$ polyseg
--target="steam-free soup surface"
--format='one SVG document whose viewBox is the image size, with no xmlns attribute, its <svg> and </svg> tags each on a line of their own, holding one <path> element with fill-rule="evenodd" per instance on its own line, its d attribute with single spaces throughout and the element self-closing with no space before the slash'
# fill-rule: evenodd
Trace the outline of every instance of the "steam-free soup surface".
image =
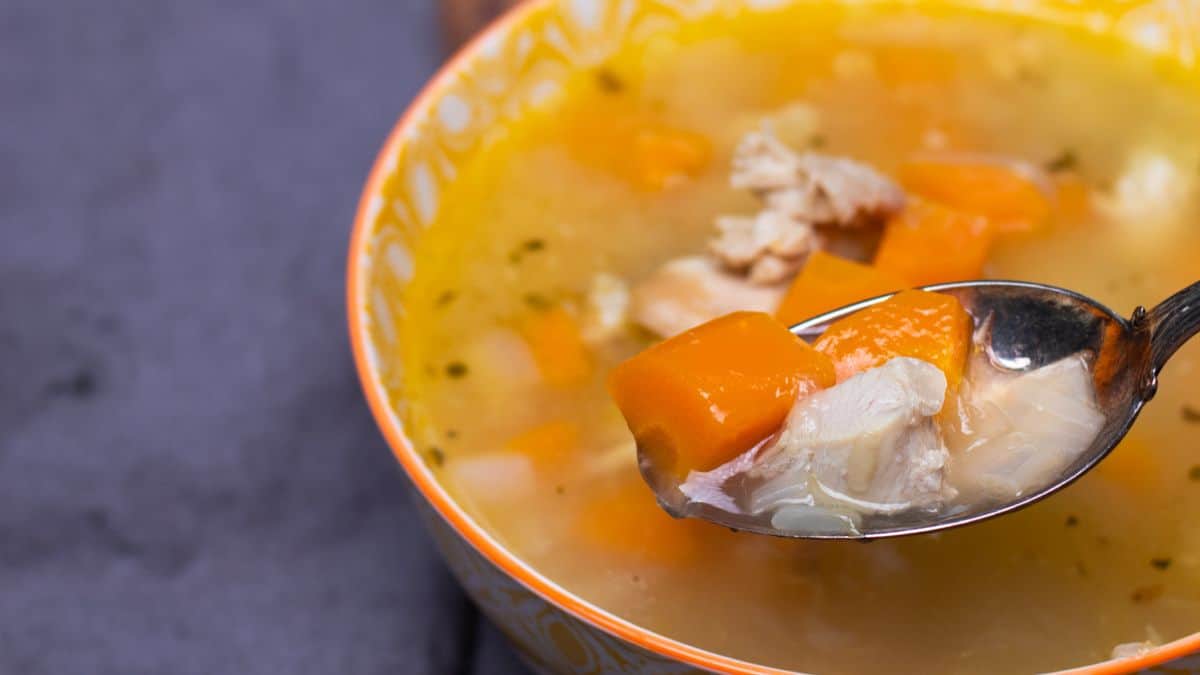
<svg viewBox="0 0 1200 675">
<path fill-rule="evenodd" d="M 990 253 L 986 275 L 1051 283 L 1080 290 L 1126 312 L 1200 278 L 1200 109 L 1195 78 L 1133 50 L 1061 29 L 981 15 L 918 14 L 806 7 L 715 19 L 637 42 L 601 68 L 580 74 L 562 94 L 508 129 L 461 169 L 417 255 L 417 275 L 403 300 L 413 332 L 404 338 L 418 443 L 445 486 L 496 539 L 561 586 L 610 612 L 674 639 L 755 663 L 814 672 L 1032 672 L 1105 660 L 1118 642 L 1168 641 L 1200 629 L 1200 391 L 1196 384 L 1200 344 L 1187 346 L 1166 369 L 1158 395 L 1130 436 L 1094 473 L 1052 498 L 1013 515 L 948 533 L 868 544 L 786 541 L 729 532 L 706 523 L 673 520 L 660 512 L 636 470 L 632 440 L 603 386 L 609 368 L 651 343 L 652 337 L 630 328 L 602 340 L 574 339 L 593 296 L 642 278 L 671 258 L 701 252 L 717 214 L 754 212 L 753 198 L 728 186 L 728 163 L 736 140 L 768 117 L 785 143 L 858 158 L 886 172 L 924 150 L 1000 153 L 1050 167 L 1061 189 L 1049 224 L 1033 233 L 1003 238 Z M 672 139 L 660 151 L 684 169 L 666 174 L 596 131 L 597 118 L 645 119 Z"/>
</svg>

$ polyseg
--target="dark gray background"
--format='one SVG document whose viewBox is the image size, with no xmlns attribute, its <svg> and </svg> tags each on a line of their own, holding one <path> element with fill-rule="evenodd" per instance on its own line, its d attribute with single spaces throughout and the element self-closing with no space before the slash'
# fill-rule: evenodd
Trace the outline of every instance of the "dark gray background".
<svg viewBox="0 0 1200 675">
<path fill-rule="evenodd" d="M 522 673 L 495 630 L 480 619 L 443 568 L 409 504 L 407 488 L 366 410 L 352 370 L 343 318 L 343 265 L 351 219 L 363 178 L 387 130 L 442 57 L 433 0 L 90 1 L 5 0 L 0 12 L 0 673 L 134 674 L 139 673 Z"/>
</svg>

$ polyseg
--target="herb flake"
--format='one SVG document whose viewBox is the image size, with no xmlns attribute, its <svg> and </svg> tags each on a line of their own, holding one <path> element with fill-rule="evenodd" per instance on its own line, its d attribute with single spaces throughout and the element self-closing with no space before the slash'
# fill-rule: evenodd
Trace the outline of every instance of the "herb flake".
<svg viewBox="0 0 1200 675">
<path fill-rule="evenodd" d="M 1161 583 L 1136 588 L 1131 594 L 1130 598 L 1133 603 L 1138 604 L 1147 604 L 1154 601 L 1162 595 L 1164 587 Z"/>
<path fill-rule="evenodd" d="M 433 446 L 428 451 L 428 455 L 431 461 L 435 466 L 440 467 L 444 465 L 445 459 L 445 454 L 439 447 Z"/>
<path fill-rule="evenodd" d="M 1045 163 L 1045 169 L 1051 172 L 1061 172 L 1075 169 L 1078 165 L 1078 158 L 1074 151 L 1070 149 L 1064 149 L 1061 153 Z"/>
<path fill-rule="evenodd" d="M 1200 482 L 1200 465 L 1195 465 L 1190 468 L 1188 472 L 1188 476 L 1189 480 L 1193 481 Z"/>
<path fill-rule="evenodd" d="M 456 300 L 458 296 L 457 292 L 453 290 L 446 290 L 437 296 L 434 302 L 434 307 L 441 308 L 447 306 Z"/>
<path fill-rule="evenodd" d="M 1074 515 L 1068 515 L 1065 521 L 1065 527 L 1073 527 L 1077 526 L 1079 522 L 1078 518 Z"/>
<path fill-rule="evenodd" d="M 600 90 L 608 94 L 614 95 L 623 92 L 625 88 L 625 84 L 612 70 L 602 67 L 595 71 L 594 75 L 596 84 Z"/>
<path fill-rule="evenodd" d="M 445 373 L 449 378 L 459 379 L 466 376 L 468 372 L 468 368 L 466 364 L 460 361 L 455 361 L 448 363 L 445 367 Z"/>
<path fill-rule="evenodd" d="M 1200 424 L 1200 409 L 1197 408 L 1188 404 L 1184 404 L 1181 409 L 1181 417 L 1184 422 L 1196 424 Z"/>
<path fill-rule="evenodd" d="M 1165 571 L 1171 566 L 1172 560 L 1171 558 L 1163 557 L 1159 557 L 1150 559 L 1150 565 L 1156 569 L 1161 571 Z"/>
<path fill-rule="evenodd" d="M 551 308 L 552 303 L 546 296 L 538 293 L 531 292 L 524 295 L 523 300 L 527 306 L 536 311 L 545 311 Z"/>
</svg>

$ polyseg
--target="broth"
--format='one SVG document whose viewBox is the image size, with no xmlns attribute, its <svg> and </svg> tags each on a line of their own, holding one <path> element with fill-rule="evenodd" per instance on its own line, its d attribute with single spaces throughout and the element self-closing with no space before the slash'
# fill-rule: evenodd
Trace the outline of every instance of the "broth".
<svg viewBox="0 0 1200 675">
<path fill-rule="evenodd" d="M 975 13 L 915 15 L 911 11 L 803 5 L 767 13 L 708 19 L 630 45 L 600 70 L 579 74 L 548 109 L 524 118 L 463 167 L 416 254 L 417 274 L 403 302 L 417 328 L 403 340 L 415 410 L 428 423 L 412 433 L 448 490 L 497 540 L 569 591 L 634 623 L 701 648 L 764 665 L 815 672 L 1024 672 L 1070 667 L 1105 659 L 1118 642 L 1171 640 L 1200 629 L 1200 530 L 1190 521 L 1200 510 L 1200 394 L 1195 379 L 1200 343 L 1186 346 L 1166 369 L 1158 394 L 1126 441 L 1088 477 L 1046 501 L 1003 518 L 940 534 L 863 544 L 774 540 L 665 516 L 638 475 L 631 437 L 604 388 L 606 370 L 650 343 L 634 330 L 591 352 L 591 375 L 571 386 L 543 383 L 520 340 L 522 322 L 551 306 L 580 307 L 597 273 L 638 280 L 668 259 L 701 251 L 718 214 L 753 212 L 753 199 L 728 186 L 729 157 L 739 137 L 772 114 L 782 140 L 864 160 L 886 172 L 922 148 L 996 152 L 1072 170 L 1105 200 L 1150 193 L 1154 208 L 1099 208 L 1078 222 L 1060 212 L 1043 232 L 1003 240 L 990 254 L 988 276 L 1045 282 L 1080 290 L 1123 312 L 1158 300 L 1200 277 L 1200 89 L 1192 77 L 1143 53 L 1065 29 Z M 596 114 L 638 114 L 709 139 L 712 158 L 692 179 L 657 190 L 636 186 L 579 151 L 581 120 Z M 819 113 L 819 132 L 791 123 L 797 100 Z M 1174 167 L 1168 187 L 1162 187 L 1163 166 Z"/>
</svg>

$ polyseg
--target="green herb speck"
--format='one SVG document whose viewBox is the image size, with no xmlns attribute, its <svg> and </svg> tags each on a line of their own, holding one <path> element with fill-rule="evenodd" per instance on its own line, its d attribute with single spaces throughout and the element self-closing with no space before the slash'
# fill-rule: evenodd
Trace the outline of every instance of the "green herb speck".
<svg viewBox="0 0 1200 675">
<path fill-rule="evenodd" d="M 534 238 L 524 241 L 521 248 L 528 252 L 538 252 L 544 250 L 546 246 L 544 239 Z"/>
<path fill-rule="evenodd" d="M 445 367 L 445 372 L 447 376 L 456 379 L 458 379 L 466 376 L 468 372 L 468 368 L 465 363 L 458 361 L 449 362 Z"/>
<path fill-rule="evenodd" d="M 1068 515 L 1065 521 L 1066 527 L 1073 527 L 1079 524 L 1078 518 L 1074 515 Z"/>
<path fill-rule="evenodd" d="M 1150 561 L 1150 565 L 1156 569 L 1163 571 L 1167 570 L 1173 561 L 1169 558 L 1163 557 L 1158 558 L 1152 558 Z"/>
<path fill-rule="evenodd" d="M 458 296 L 457 292 L 452 290 L 447 290 L 438 295 L 434 303 L 435 307 L 441 308 L 451 304 Z"/>
<path fill-rule="evenodd" d="M 811 137 L 808 142 L 808 147 L 814 150 L 824 148 L 827 143 L 827 139 L 824 135 L 816 134 Z"/>
<path fill-rule="evenodd" d="M 1188 404 L 1184 404 L 1181 409 L 1181 416 L 1184 422 L 1200 424 L 1200 410 Z"/>
<path fill-rule="evenodd" d="M 444 465 L 445 459 L 444 452 L 438 447 L 434 446 L 429 449 L 428 454 L 430 459 L 435 466 L 440 467 Z"/>
<path fill-rule="evenodd" d="M 1131 599 L 1134 604 L 1146 604 L 1152 602 L 1162 595 L 1164 588 L 1161 583 L 1137 588 L 1131 594 Z"/>
<path fill-rule="evenodd" d="M 1190 480 L 1200 482 L 1200 465 L 1194 465 L 1189 469 L 1188 473 L 1188 477 Z"/>
<path fill-rule="evenodd" d="M 539 311 L 544 311 L 550 308 L 552 303 L 546 296 L 538 293 L 528 293 L 523 296 L 524 303 L 532 309 Z"/>
<path fill-rule="evenodd" d="M 603 67 L 596 70 L 594 74 L 597 86 L 604 92 L 610 94 L 617 94 L 622 92 L 625 88 L 625 84 L 612 70 Z"/>
<path fill-rule="evenodd" d="M 1074 151 L 1070 149 L 1065 149 L 1060 154 L 1048 161 L 1045 165 L 1046 170 L 1053 172 L 1067 171 L 1078 167 L 1078 158 Z"/>
</svg>

